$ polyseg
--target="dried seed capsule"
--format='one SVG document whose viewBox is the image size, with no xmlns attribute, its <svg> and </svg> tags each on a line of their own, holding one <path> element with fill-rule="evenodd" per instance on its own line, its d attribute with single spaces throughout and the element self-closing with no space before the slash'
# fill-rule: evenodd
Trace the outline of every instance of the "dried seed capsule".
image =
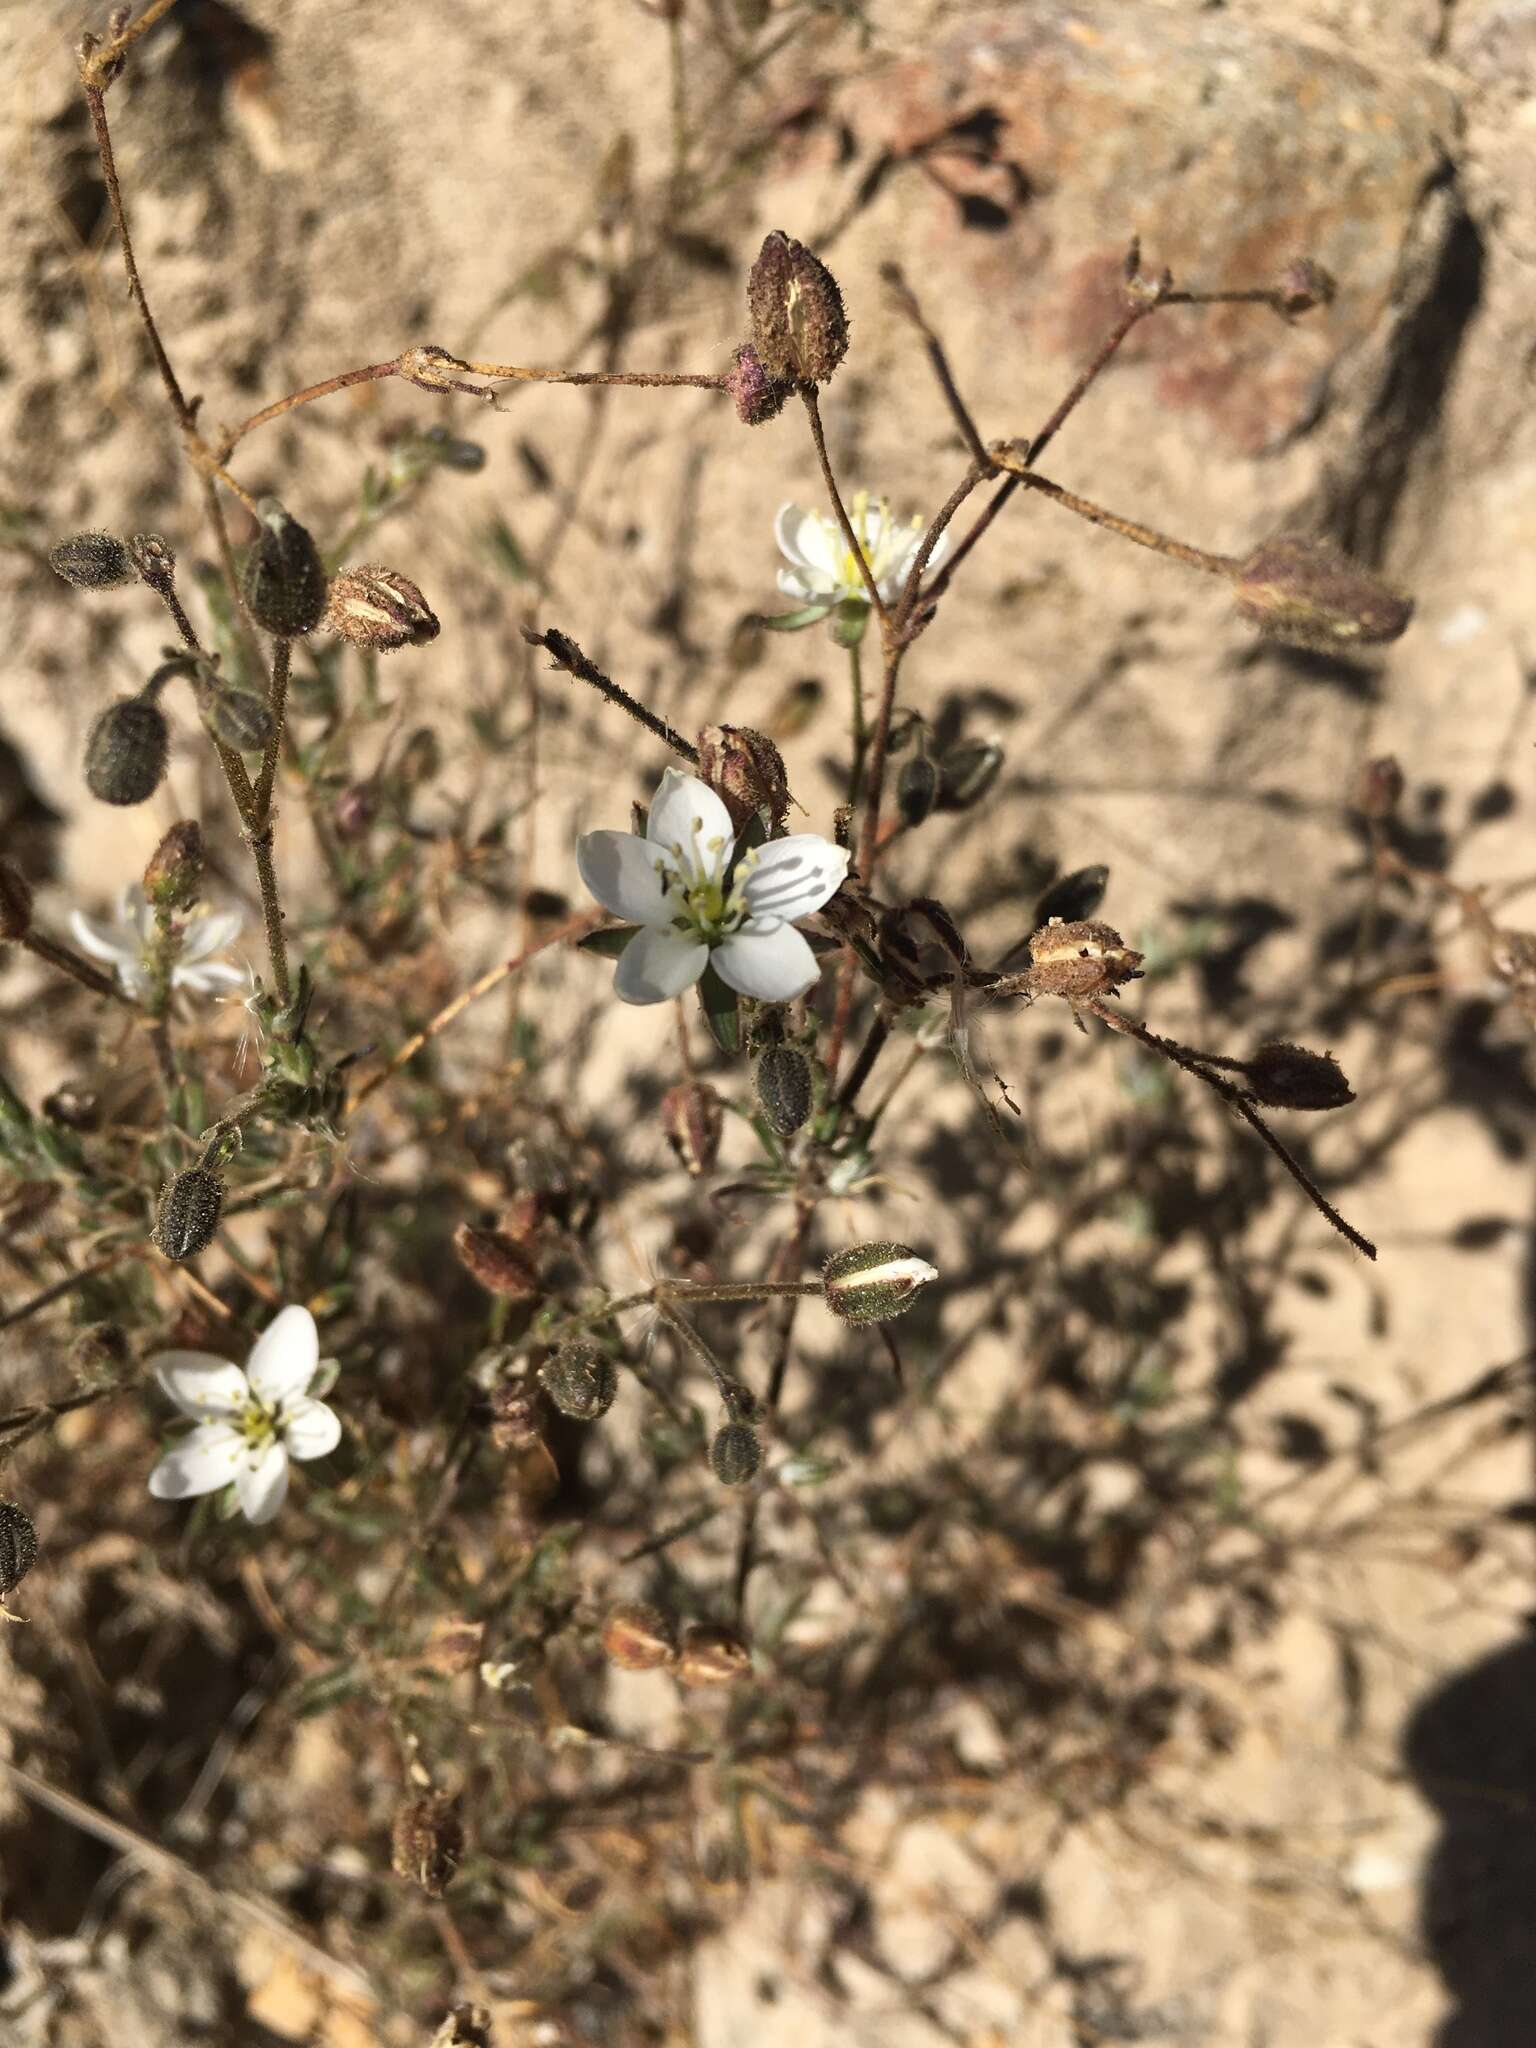
<svg viewBox="0 0 1536 2048">
<path fill-rule="evenodd" d="M 194 820 L 183 820 L 173 825 L 162 838 L 147 864 L 143 878 L 145 894 L 152 906 L 169 911 L 187 911 L 199 899 L 206 862 L 206 846 L 200 825 Z"/>
<path fill-rule="evenodd" d="M 30 883 L 18 867 L 8 861 L 0 861 L 0 941 L 14 941 L 25 937 L 31 926 L 33 901 L 33 893 Z"/>
<path fill-rule="evenodd" d="M 732 368 L 724 380 L 724 387 L 733 399 L 739 419 L 749 426 L 765 423 L 777 417 L 794 388 L 793 383 L 784 378 L 770 375 L 754 347 L 748 343 L 736 349 Z"/>
<path fill-rule="evenodd" d="M 427 644 L 438 636 L 440 624 L 416 584 L 399 572 L 379 565 L 367 564 L 343 572 L 331 581 L 321 628 L 336 633 L 358 647 L 378 653 Z"/>
<path fill-rule="evenodd" d="M 118 587 L 132 580 L 133 568 L 128 549 L 119 537 L 104 531 L 88 531 L 66 538 L 49 550 L 48 560 L 55 573 L 77 588 L 98 589 Z"/>
<path fill-rule="evenodd" d="M 1281 536 L 1257 547 L 1241 564 L 1234 588 L 1238 613 L 1266 636 L 1315 651 L 1336 652 L 1394 641 L 1406 630 L 1415 609 L 1411 598 L 1325 541 L 1303 536 Z"/>
<path fill-rule="evenodd" d="M 1004 755 L 1002 748 L 996 741 L 963 740 L 946 751 L 939 764 L 940 778 L 939 807 L 945 810 L 965 810 L 977 803 L 993 786 L 1003 765 Z"/>
<path fill-rule="evenodd" d="M 169 751 L 169 725 L 153 696 L 147 691 L 136 696 L 117 698 L 98 715 L 88 733 L 85 754 L 85 777 L 89 790 L 101 801 L 126 807 L 148 801 L 165 777 Z"/>
<path fill-rule="evenodd" d="M 750 728 L 717 725 L 704 728 L 699 735 L 699 776 L 721 796 L 738 832 L 756 815 L 766 812 L 773 832 L 782 832 L 791 802 L 783 758 L 775 742 L 765 734 Z"/>
<path fill-rule="evenodd" d="M 457 1801 L 445 1794 L 433 1793 L 408 1801 L 396 1814 L 392 1834 L 392 1866 L 397 1874 L 418 1885 L 432 1899 L 440 1898 L 457 1869 L 463 1853 L 464 1833 Z"/>
<path fill-rule="evenodd" d="M 718 1093 L 706 1083 L 690 1082 L 673 1087 L 663 1098 L 661 1105 L 662 1124 L 668 1141 L 678 1161 L 691 1174 L 697 1176 L 710 1172 L 716 1163 L 723 1129 L 724 1108 Z"/>
<path fill-rule="evenodd" d="M 677 1654 L 670 1627 L 658 1609 L 645 1603 L 630 1603 L 614 1608 L 608 1615 L 602 1628 L 602 1645 L 608 1659 L 624 1669 L 641 1671 L 661 1668 L 674 1662 Z"/>
<path fill-rule="evenodd" d="M 812 1112 L 813 1080 L 810 1060 L 798 1048 L 786 1045 L 768 1045 L 758 1055 L 752 1068 L 752 1083 L 758 1104 L 767 1122 L 777 1135 L 787 1138 L 803 1127 Z"/>
<path fill-rule="evenodd" d="M 1030 987 L 1034 993 L 1074 998 L 1107 993 L 1140 976 L 1143 955 L 1127 946 L 1117 930 L 1096 920 L 1064 920 L 1053 916 L 1030 939 Z"/>
<path fill-rule="evenodd" d="M 431 1624 L 421 1652 L 421 1662 L 428 1668 L 446 1676 L 452 1676 L 475 1668 L 481 1661 L 486 1624 L 459 1616 L 441 1616 Z"/>
<path fill-rule="evenodd" d="M 750 1670 L 750 1652 L 738 1638 L 724 1629 L 703 1625 L 692 1625 L 685 1631 L 678 1660 L 677 1675 L 683 1685 L 694 1687 L 712 1686 L 733 1683 Z"/>
<path fill-rule="evenodd" d="M 845 355 L 848 343 L 848 324 L 841 293 L 830 271 L 798 241 L 777 230 L 767 236 L 749 275 L 747 295 L 757 356 L 769 376 L 799 383 L 820 383 L 830 378 Z"/>
<path fill-rule="evenodd" d="M 536 1298 L 540 1290 L 538 1265 L 524 1246 L 502 1232 L 461 1225 L 453 1237 L 455 1251 L 467 1271 L 487 1290 L 501 1298 L 511 1300 L 530 1300 Z"/>
<path fill-rule="evenodd" d="M 540 1422 L 541 1409 L 535 1392 L 525 1380 L 500 1381 L 491 1390 L 489 1398 L 492 1419 L 490 1433 L 493 1444 L 504 1452 L 528 1450 L 543 1440 Z"/>
<path fill-rule="evenodd" d="M 1285 1042 L 1275 1042 L 1262 1047 L 1245 1065 L 1245 1076 L 1254 1095 L 1266 1106 L 1305 1111 L 1324 1111 L 1341 1107 L 1354 1099 L 1354 1094 L 1334 1057 Z"/>
<path fill-rule="evenodd" d="M 0 1603 L 29 1573 L 36 1561 L 38 1549 L 35 1529 L 30 1517 L 14 1502 L 0 1500 Z M 0 1613 L 6 1611 L 0 1604 Z"/>
<path fill-rule="evenodd" d="M 898 778 L 896 792 L 897 809 L 903 823 L 910 829 L 921 825 L 932 812 L 939 793 L 940 779 L 938 767 L 924 751 L 913 756 L 904 763 Z"/>
<path fill-rule="evenodd" d="M 177 1174 L 161 1191 L 154 1230 L 154 1241 L 167 1258 L 178 1263 L 197 1255 L 209 1246 L 219 1226 L 225 1187 L 218 1176 L 204 1167 L 194 1167 Z"/>
<path fill-rule="evenodd" d="M 822 1271 L 826 1304 L 846 1322 L 869 1323 L 892 1319 L 910 1309 L 922 1287 L 938 1278 L 937 1270 L 907 1247 L 893 1241 L 877 1241 L 847 1248 L 828 1259 Z"/>
<path fill-rule="evenodd" d="M 275 500 L 265 499 L 258 508 L 261 526 L 244 567 L 243 586 L 247 606 L 258 624 L 279 637 L 293 638 L 309 633 L 320 623 L 326 605 L 327 581 L 321 556 L 310 534 Z"/>
<path fill-rule="evenodd" d="M 746 1421 L 732 1420 L 721 1427 L 712 1438 L 709 1448 L 709 1460 L 716 1478 L 729 1487 L 748 1484 L 760 1468 L 763 1454 L 760 1440 L 754 1428 Z"/>
<path fill-rule="evenodd" d="M 579 1420 L 596 1420 L 610 1409 L 617 1395 L 618 1375 L 613 1363 L 591 1344 L 570 1344 L 562 1347 L 540 1367 L 539 1378 L 554 1405 L 563 1413 Z"/>
<path fill-rule="evenodd" d="M 1318 306 L 1331 304 L 1337 293 L 1337 281 L 1322 265 L 1307 257 L 1301 257 L 1292 261 L 1282 273 L 1276 288 L 1276 308 L 1289 318 L 1303 314 Z"/>
</svg>

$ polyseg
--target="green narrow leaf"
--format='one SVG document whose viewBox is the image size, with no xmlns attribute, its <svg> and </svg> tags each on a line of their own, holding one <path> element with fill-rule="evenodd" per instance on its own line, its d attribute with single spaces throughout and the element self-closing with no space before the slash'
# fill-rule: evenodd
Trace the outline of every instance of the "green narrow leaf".
<svg viewBox="0 0 1536 2048">
<path fill-rule="evenodd" d="M 741 1035 L 737 993 L 728 988 L 711 967 L 706 969 L 698 984 L 701 1006 L 710 1032 L 720 1049 L 729 1056 L 735 1057 L 740 1051 Z"/>
<path fill-rule="evenodd" d="M 640 927 L 633 926 L 618 926 L 602 929 L 585 935 L 576 942 L 577 948 L 607 959 L 619 959 Z"/>
<path fill-rule="evenodd" d="M 791 632 L 803 630 L 824 620 L 833 607 L 823 603 L 809 605 L 786 613 L 775 615 L 757 615 L 753 622 L 768 630 L 778 632 Z"/>
</svg>

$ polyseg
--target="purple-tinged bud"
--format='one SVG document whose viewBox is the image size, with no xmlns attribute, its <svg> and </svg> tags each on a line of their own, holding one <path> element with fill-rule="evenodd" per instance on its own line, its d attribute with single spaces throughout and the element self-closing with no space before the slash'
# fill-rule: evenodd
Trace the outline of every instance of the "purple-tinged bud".
<svg viewBox="0 0 1536 2048">
<path fill-rule="evenodd" d="M 200 825 L 194 820 L 182 820 L 172 826 L 159 842 L 144 871 L 143 884 L 146 896 L 153 907 L 175 912 L 187 911 L 197 902 L 201 891 L 206 861 L 206 846 Z"/>
<path fill-rule="evenodd" d="M 724 388 L 731 395 L 740 420 L 751 427 L 777 418 L 794 389 L 793 383 L 785 378 L 770 376 L 755 348 L 749 343 L 736 349 L 732 370 L 724 378 Z"/>
<path fill-rule="evenodd" d="M 355 783 L 342 790 L 336 799 L 333 811 L 333 820 L 337 831 L 344 839 L 356 839 L 362 837 L 372 825 L 376 812 L 376 798 L 372 786 L 367 783 Z"/>
<path fill-rule="evenodd" d="M 870 1323 L 888 1320 L 907 1312 L 923 1287 L 938 1278 L 938 1270 L 901 1243 L 878 1241 L 847 1248 L 828 1259 L 823 1269 L 823 1288 L 828 1307 L 843 1320 L 854 1323 Z"/>
<path fill-rule="evenodd" d="M 1327 542 L 1303 536 L 1280 536 L 1257 547 L 1241 564 L 1234 588 L 1239 614 L 1267 637 L 1316 651 L 1337 653 L 1396 640 L 1406 630 L 1415 609 L 1411 598 Z"/>
<path fill-rule="evenodd" d="M 801 243 L 777 230 L 767 236 L 749 275 L 747 295 L 757 356 L 770 377 L 802 384 L 821 383 L 832 377 L 848 347 L 848 323 L 841 293 L 830 271 Z"/>
<path fill-rule="evenodd" d="M 88 531 L 68 537 L 49 550 L 48 561 L 55 573 L 75 587 L 83 589 L 103 589 L 123 586 L 133 579 L 133 568 L 128 549 L 118 536 L 102 531 Z"/>
<path fill-rule="evenodd" d="M 400 572 L 378 565 L 366 564 L 339 574 L 331 581 L 321 629 L 335 632 L 355 646 L 374 652 L 393 651 L 403 647 L 425 645 L 437 637 L 441 627 L 418 587 Z"/>
<path fill-rule="evenodd" d="M 766 813 L 772 833 L 782 833 L 791 803 L 784 760 L 775 742 L 762 732 L 746 727 L 711 725 L 699 733 L 699 776 L 720 795 L 738 832 L 760 812 Z"/>
</svg>

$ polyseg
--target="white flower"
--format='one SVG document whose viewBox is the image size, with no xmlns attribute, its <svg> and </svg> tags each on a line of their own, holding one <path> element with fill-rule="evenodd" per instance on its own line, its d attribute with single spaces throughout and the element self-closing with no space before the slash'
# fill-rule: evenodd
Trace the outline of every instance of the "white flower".
<svg viewBox="0 0 1536 2048">
<path fill-rule="evenodd" d="M 776 542 L 791 566 L 777 571 L 779 591 L 804 603 L 834 604 L 851 599 L 867 602 L 868 594 L 856 560 L 835 517 L 787 503 L 780 509 L 775 524 Z M 899 597 L 926 529 L 920 517 L 897 523 L 886 499 L 872 500 L 867 490 L 856 492 L 848 508 L 850 521 L 883 600 L 890 604 Z M 947 533 L 940 536 L 926 567 L 931 571 L 944 558 L 949 545 Z"/>
<path fill-rule="evenodd" d="M 694 985 L 709 964 L 732 990 L 768 1002 L 786 1002 L 815 984 L 819 971 L 816 955 L 793 924 L 824 906 L 847 875 L 849 854 L 814 834 L 794 834 L 746 851 L 734 862 L 733 824 L 721 798 L 702 780 L 668 768 L 649 812 L 646 836 L 604 830 L 583 835 L 577 846 L 582 881 L 607 911 L 639 927 L 618 961 L 614 990 L 626 1003 L 647 1004 L 669 1000 Z"/>
<path fill-rule="evenodd" d="M 139 1001 L 150 992 L 151 978 L 147 957 L 155 932 L 155 915 L 140 884 L 130 883 L 121 892 L 115 921 L 92 919 L 77 909 L 70 915 L 70 928 L 81 949 L 114 968 L 125 991 Z M 243 921 L 238 912 L 198 913 L 181 920 L 181 947 L 171 975 L 172 984 L 205 995 L 249 986 L 247 971 L 210 957 L 226 948 L 240 932 Z"/>
<path fill-rule="evenodd" d="M 156 1499 L 175 1500 L 212 1493 L 233 1482 L 240 1507 L 253 1524 L 274 1518 L 287 1495 L 289 1459 L 308 1460 L 328 1454 L 340 1440 L 340 1422 L 330 1407 L 306 1393 L 321 1366 L 316 1323 L 304 1306 L 285 1306 L 255 1344 L 245 1369 L 214 1356 L 193 1352 L 168 1352 L 151 1361 L 161 1386 L 178 1408 L 198 1425 L 161 1459 L 149 1477 L 149 1491 Z"/>
</svg>

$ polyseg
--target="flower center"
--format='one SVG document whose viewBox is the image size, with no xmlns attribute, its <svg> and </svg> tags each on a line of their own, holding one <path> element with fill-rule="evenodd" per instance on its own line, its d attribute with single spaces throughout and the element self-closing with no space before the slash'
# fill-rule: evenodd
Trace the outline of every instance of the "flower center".
<svg viewBox="0 0 1536 2048">
<path fill-rule="evenodd" d="M 235 1417 L 235 1424 L 247 1448 L 253 1451 L 263 1451 L 276 1441 L 277 1434 L 276 1417 L 266 1406 L 253 1396 Z"/>
<path fill-rule="evenodd" d="M 727 876 L 725 869 L 731 846 L 722 838 L 701 841 L 701 822 L 695 819 L 691 848 L 674 841 L 661 865 L 671 926 L 679 933 L 715 946 L 736 931 L 748 915 L 744 895 L 744 882 L 757 860 L 756 850 L 746 851 Z"/>
</svg>

